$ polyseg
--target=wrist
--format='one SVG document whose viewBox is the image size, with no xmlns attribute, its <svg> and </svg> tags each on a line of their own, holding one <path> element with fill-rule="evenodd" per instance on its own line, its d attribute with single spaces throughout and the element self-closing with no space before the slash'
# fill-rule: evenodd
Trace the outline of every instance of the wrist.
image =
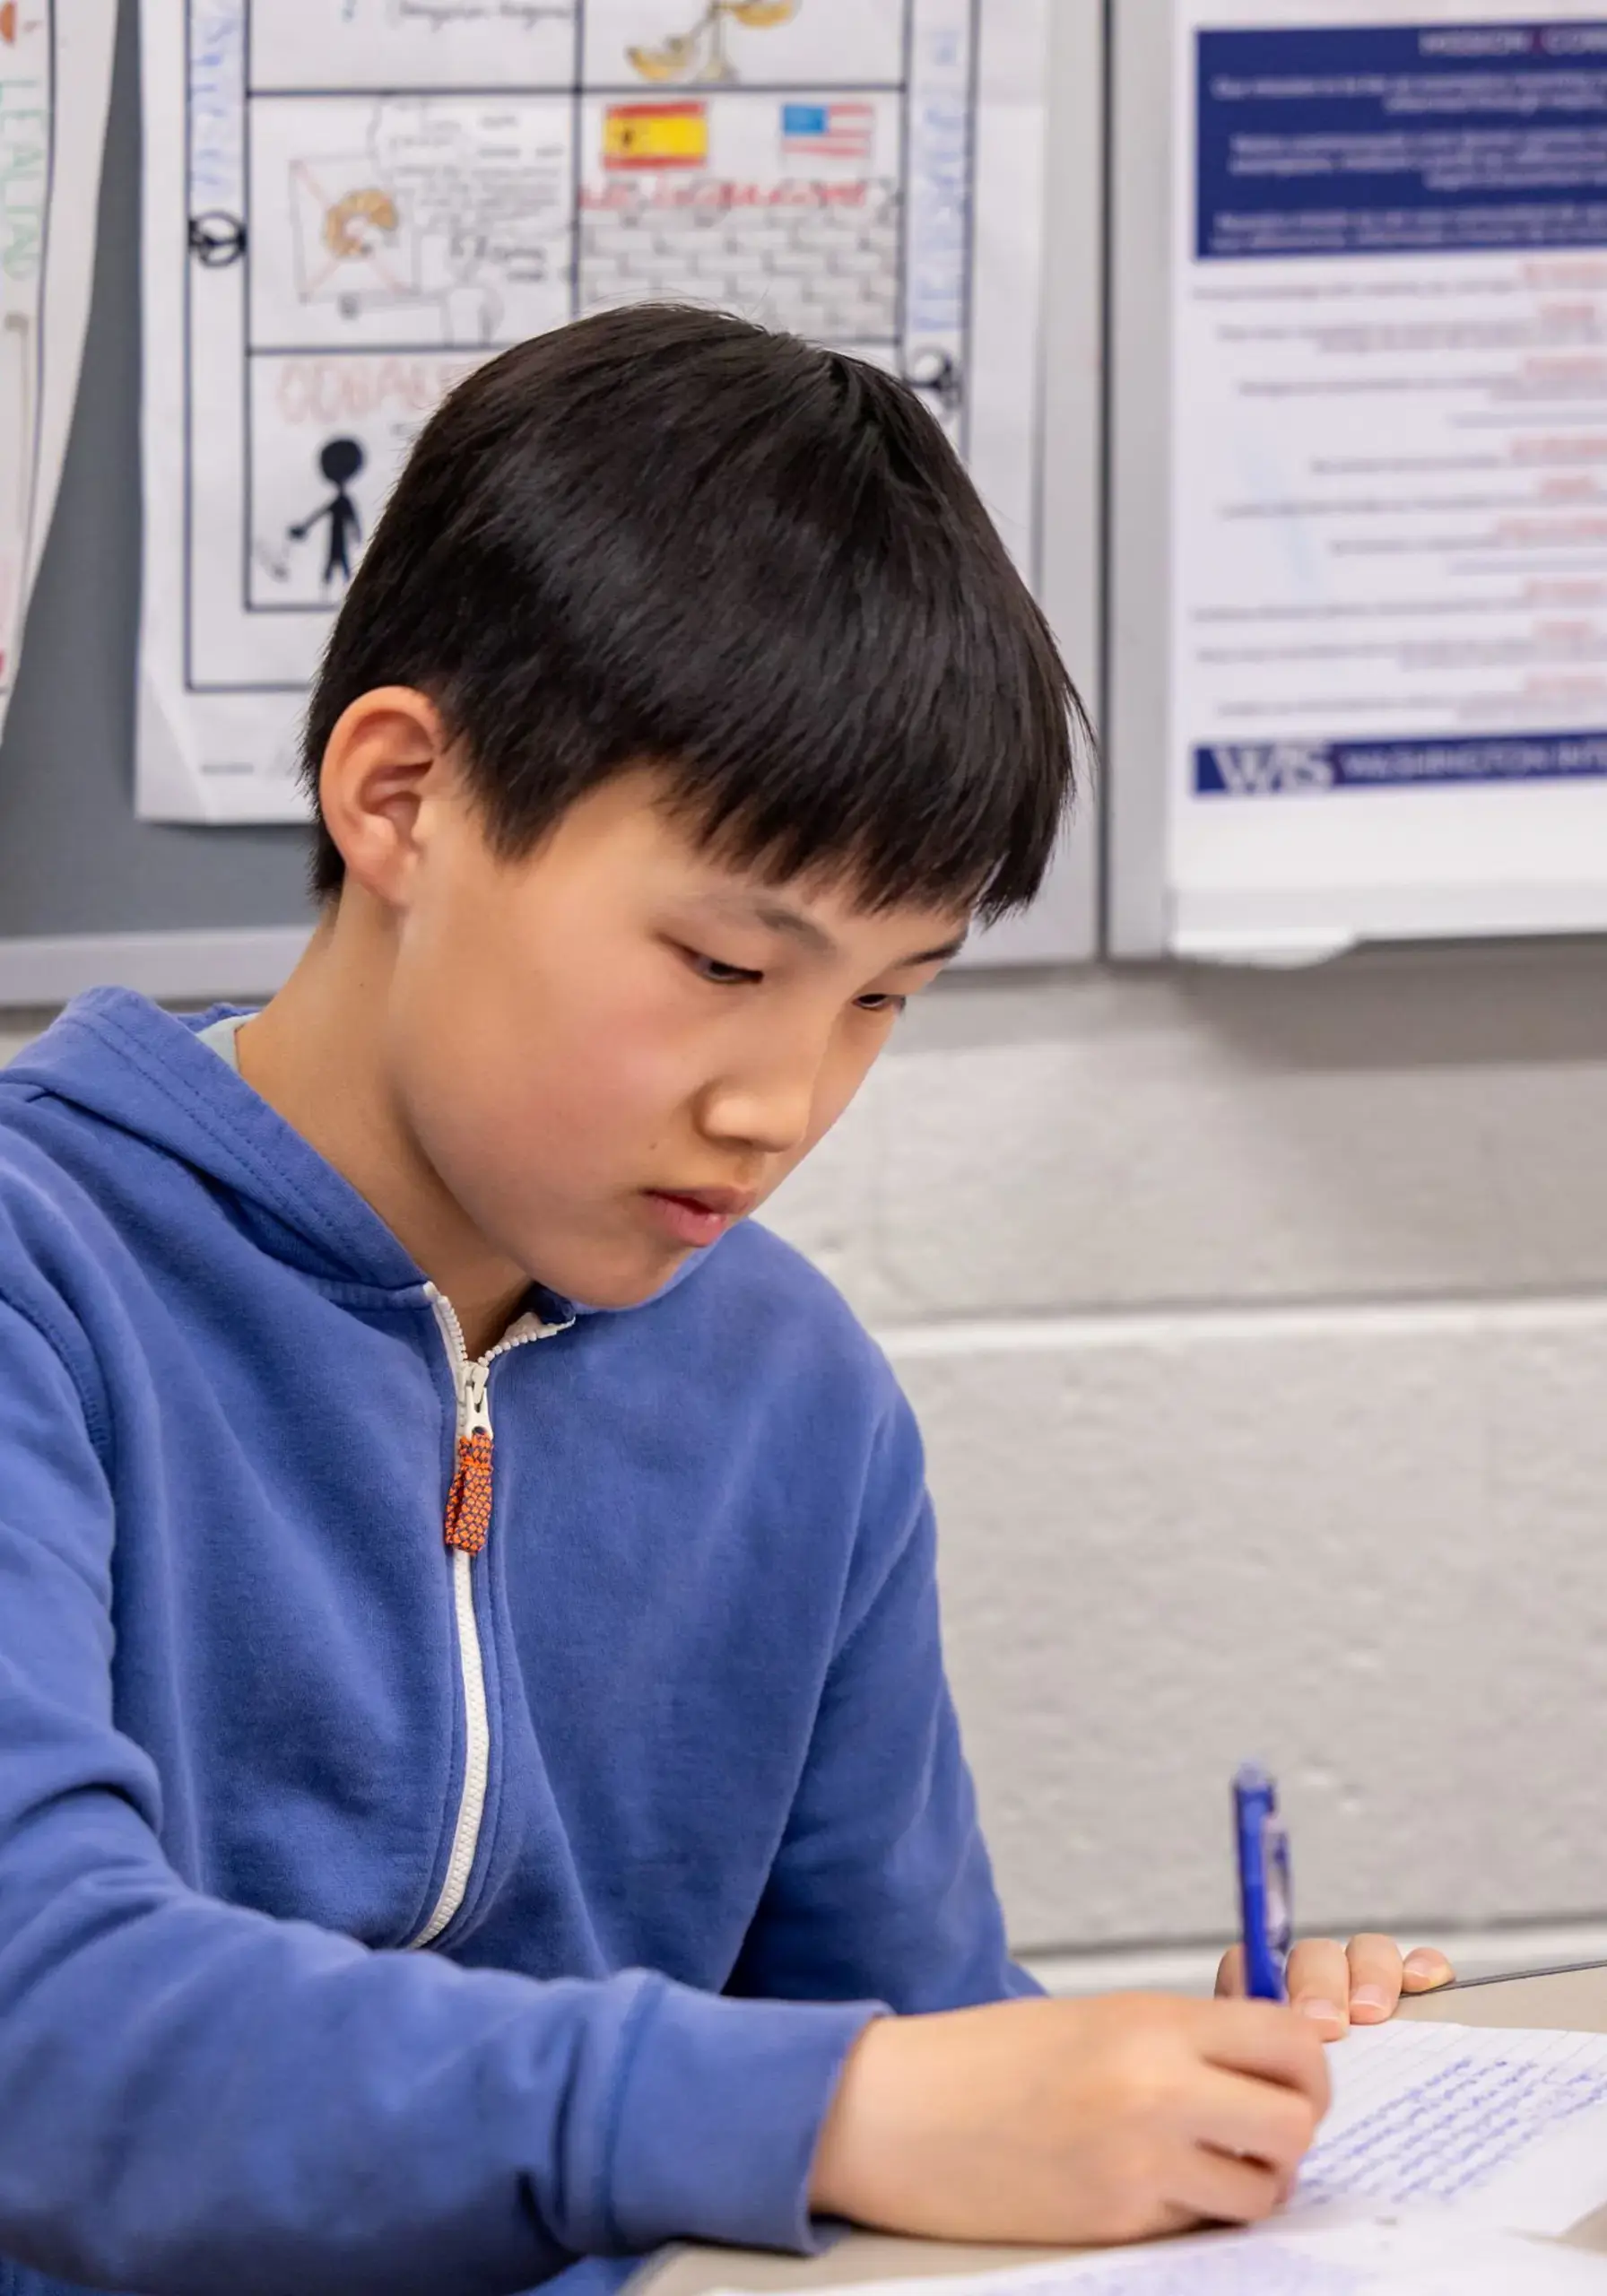
<svg viewBox="0 0 1607 2296">
<path fill-rule="evenodd" d="M 889 2044 L 897 2032 L 899 2021 L 886 2014 L 872 2021 L 860 2033 L 845 2057 L 832 2099 L 821 2126 L 810 2178 L 809 2205 L 812 2214 L 863 2222 L 874 2222 L 873 2200 L 864 2172 L 865 2162 L 875 2158 L 873 2099 L 879 2085 Z"/>
</svg>

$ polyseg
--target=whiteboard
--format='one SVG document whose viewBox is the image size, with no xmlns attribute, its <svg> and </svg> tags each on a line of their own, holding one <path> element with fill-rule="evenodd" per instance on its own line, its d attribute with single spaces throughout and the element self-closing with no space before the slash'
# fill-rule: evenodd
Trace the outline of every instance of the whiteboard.
<svg viewBox="0 0 1607 2296">
<path fill-rule="evenodd" d="M 1114 111 L 1110 943 L 1115 953 L 1299 961 L 1371 939 L 1593 930 L 1607 926 L 1607 15 L 1569 0 L 1543 12 L 1484 0 L 1125 0 L 1116 12 Z"/>
</svg>

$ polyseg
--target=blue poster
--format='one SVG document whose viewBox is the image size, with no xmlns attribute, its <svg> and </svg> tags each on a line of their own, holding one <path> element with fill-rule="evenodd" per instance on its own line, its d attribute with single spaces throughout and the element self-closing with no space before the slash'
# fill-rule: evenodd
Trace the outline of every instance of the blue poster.
<svg viewBox="0 0 1607 2296">
<path fill-rule="evenodd" d="M 1195 746 L 1193 754 L 1193 786 L 1196 796 L 1257 797 L 1461 784 L 1607 778 L 1607 732 L 1510 737 L 1467 736 L 1438 740 L 1402 739 L 1378 741 L 1230 743 Z"/>
<path fill-rule="evenodd" d="M 1594 20 L 1354 29 L 1202 30 L 1198 35 L 1196 255 L 1203 260 L 1607 247 L 1607 17 Z"/>
</svg>

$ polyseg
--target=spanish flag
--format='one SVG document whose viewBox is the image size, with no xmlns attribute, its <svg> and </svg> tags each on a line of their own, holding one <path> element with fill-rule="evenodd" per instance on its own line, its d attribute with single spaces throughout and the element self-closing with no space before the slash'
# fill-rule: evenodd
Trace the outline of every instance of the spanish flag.
<svg viewBox="0 0 1607 2296">
<path fill-rule="evenodd" d="M 702 168 L 708 162 L 708 135 L 706 105 L 696 102 L 630 103 L 610 106 L 605 116 L 603 154 L 604 167 L 610 170 Z"/>
</svg>

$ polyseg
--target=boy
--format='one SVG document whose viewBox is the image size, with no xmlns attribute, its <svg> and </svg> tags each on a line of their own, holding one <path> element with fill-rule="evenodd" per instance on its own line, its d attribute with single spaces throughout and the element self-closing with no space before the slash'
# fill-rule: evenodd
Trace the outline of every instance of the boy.
<svg viewBox="0 0 1607 2296">
<path fill-rule="evenodd" d="M 980 2238 L 1109 2239 L 1271 2208 L 1307 2146 L 1325 2096 L 1318 2023 L 1262 2003 L 1039 2002 L 1010 1962 L 942 1675 L 918 1440 L 884 1363 L 821 1278 L 745 1218 L 847 1105 L 894 1020 L 981 918 L 1029 899 L 1048 859 L 1071 778 L 1070 693 L 1051 642 L 938 430 L 895 382 L 850 361 L 703 314 L 636 309 L 530 343 L 471 377 L 422 436 L 340 615 L 308 719 L 323 919 L 299 972 L 261 1015 L 190 1025 L 117 991 L 85 998 L 0 1083 L 0 2242 L 4 2296 L 77 2283 L 179 2295 L 500 2292 L 678 2234 L 806 2246 L 816 2215 Z M 1381 1941 L 1356 1959 L 1393 2006 L 1402 1964 Z"/>
</svg>

